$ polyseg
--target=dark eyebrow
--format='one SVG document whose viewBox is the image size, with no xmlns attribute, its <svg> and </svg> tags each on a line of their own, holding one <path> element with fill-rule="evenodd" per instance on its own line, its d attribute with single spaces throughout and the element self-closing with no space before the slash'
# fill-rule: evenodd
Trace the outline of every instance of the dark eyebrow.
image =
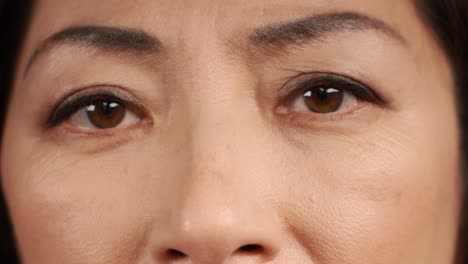
<svg viewBox="0 0 468 264">
<path fill-rule="evenodd" d="M 266 26 L 255 30 L 249 37 L 249 42 L 255 46 L 260 46 L 270 48 L 274 48 L 282 50 L 290 46 L 294 46 L 299 47 L 312 41 L 318 41 L 324 39 L 328 34 L 341 31 L 361 31 L 374 30 L 382 33 L 406 45 L 406 40 L 391 26 L 380 20 L 356 13 L 350 12 L 344 12 L 342 13 L 335 13 L 315 15 L 288 22 L 282 22 Z"/>
<path fill-rule="evenodd" d="M 105 26 L 87 25 L 83 26 L 75 26 L 66 28 L 52 35 L 42 42 L 30 58 L 25 69 L 25 75 L 33 63 L 42 55 L 47 52 L 55 46 L 67 44 L 93 48 L 104 51 L 135 53 L 141 54 L 158 53 L 162 47 L 161 42 L 156 38 L 143 31 L 134 29 Z"/>
</svg>

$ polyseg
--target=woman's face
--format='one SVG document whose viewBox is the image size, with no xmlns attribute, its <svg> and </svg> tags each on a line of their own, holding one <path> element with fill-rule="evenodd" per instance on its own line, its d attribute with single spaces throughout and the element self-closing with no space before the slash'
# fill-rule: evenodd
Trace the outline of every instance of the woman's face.
<svg viewBox="0 0 468 264">
<path fill-rule="evenodd" d="M 221 1 L 213 0 L 65 1 L 41 0 L 34 10 L 19 62 L 1 150 L 1 173 L 4 190 L 24 263 L 317 263 L 350 263 L 449 264 L 453 259 L 458 222 L 459 198 L 459 141 L 453 84 L 447 60 L 410 0 L 355 0 Z"/>
</svg>

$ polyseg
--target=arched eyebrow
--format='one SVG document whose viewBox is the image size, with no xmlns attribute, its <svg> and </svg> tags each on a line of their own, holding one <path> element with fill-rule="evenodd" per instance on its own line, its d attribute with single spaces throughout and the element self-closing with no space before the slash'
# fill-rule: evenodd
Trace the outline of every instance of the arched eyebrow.
<svg viewBox="0 0 468 264">
<path fill-rule="evenodd" d="M 156 38 L 143 31 L 134 29 L 92 25 L 86 25 L 82 26 L 74 26 L 66 28 L 54 34 L 41 43 L 30 58 L 25 69 L 25 76 L 33 64 L 37 59 L 57 46 L 62 45 L 70 45 L 93 48 L 103 51 L 109 51 L 117 53 L 127 53 L 143 55 L 159 53 L 162 48 L 161 42 Z"/>
<path fill-rule="evenodd" d="M 315 15 L 291 21 L 278 23 L 255 29 L 249 37 L 250 46 L 255 48 L 259 47 L 263 48 L 272 49 L 283 50 L 295 47 L 300 47 L 311 42 L 316 42 L 324 39 L 332 33 L 347 31 L 359 31 L 359 32 L 372 30 L 383 34 L 406 46 L 408 41 L 395 29 L 381 20 L 363 15 L 358 13 L 347 12 L 341 13 L 332 13 Z"/>
<path fill-rule="evenodd" d="M 373 30 L 389 36 L 406 46 L 406 40 L 392 27 L 380 20 L 356 13 L 348 12 L 315 15 L 287 22 L 278 23 L 254 29 L 248 38 L 249 48 L 265 48 L 271 52 L 272 48 L 276 50 L 285 50 L 312 42 L 322 40 L 329 34 L 344 31 L 364 31 Z M 125 53 L 141 55 L 156 54 L 160 53 L 163 48 L 162 42 L 157 38 L 141 30 L 117 27 L 92 25 L 68 27 L 50 36 L 40 44 L 29 59 L 24 72 L 24 77 L 38 58 L 56 47 L 62 45 L 72 45 L 92 48 L 103 51 L 109 51 L 115 53 Z"/>
</svg>

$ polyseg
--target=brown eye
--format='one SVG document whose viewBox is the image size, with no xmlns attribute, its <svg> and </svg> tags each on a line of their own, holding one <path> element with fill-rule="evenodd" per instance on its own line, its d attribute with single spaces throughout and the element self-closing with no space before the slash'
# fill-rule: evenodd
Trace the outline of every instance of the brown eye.
<svg viewBox="0 0 468 264">
<path fill-rule="evenodd" d="M 328 113 L 335 112 L 339 109 L 343 102 L 344 96 L 344 92 L 338 89 L 332 88 L 317 87 L 307 90 L 303 95 L 305 104 L 310 111 L 318 113 Z"/>
<path fill-rule="evenodd" d="M 135 124 L 140 120 L 137 115 L 126 107 L 124 103 L 117 101 L 119 100 L 103 99 L 93 101 L 74 113 L 70 118 L 71 123 L 78 128 L 89 130 L 104 129 L 108 129 Z"/>
<path fill-rule="evenodd" d="M 275 110 L 279 114 L 302 113 L 312 114 L 315 116 L 322 115 L 325 119 L 336 115 L 333 113 L 346 113 L 354 111 L 369 104 L 381 106 L 384 104 L 376 94 L 369 88 L 363 84 L 343 76 L 333 74 L 321 73 L 304 73 L 292 79 L 285 84 L 281 93 L 279 104 Z"/>
<path fill-rule="evenodd" d="M 117 126 L 121 123 L 125 116 L 126 111 L 126 107 L 117 102 L 107 101 L 97 101 L 92 104 L 86 107 L 86 113 L 88 118 L 92 125 L 93 125 L 97 128 L 102 129 L 106 129 L 113 128 Z"/>
<path fill-rule="evenodd" d="M 310 88 L 302 92 L 295 96 L 291 103 L 288 111 L 295 112 L 310 112 L 320 114 L 328 114 L 345 111 L 355 106 L 359 103 L 358 97 L 353 93 L 341 88 L 334 88 L 319 86 Z"/>
</svg>

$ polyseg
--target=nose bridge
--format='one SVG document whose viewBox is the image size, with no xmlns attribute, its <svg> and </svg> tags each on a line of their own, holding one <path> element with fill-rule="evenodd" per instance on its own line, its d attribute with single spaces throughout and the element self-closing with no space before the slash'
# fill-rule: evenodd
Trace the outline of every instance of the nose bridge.
<svg viewBox="0 0 468 264">
<path fill-rule="evenodd" d="M 168 239 L 158 252 L 165 252 L 164 258 L 171 259 L 174 255 L 167 252 L 176 252 L 191 261 L 187 263 L 230 263 L 231 256 L 242 258 L 249 263 L 263 263 L 273 259 L 277 253 L 280 246 L 281 234 L 280 224 L 273 211 L 262 207 L 258 199 L 255 186 L 249 183 L 249 178 L 256 175 L 248 175 L 242 167 L 240 152 L 236 151 L 236 146 L 226 142 L 230 137 L 229 125 L 223 123 L 220 127 L 211 129 L 201 124 L 193 130 L 190 165 L 184 175 L 179 176 L 183 179 L 171 210 L 170 224 L 167 226 L 169 234 Z M 203 133 L 214 133 L 208 137 Z"/>
<path fill-rule="evenodd" d="M 191 50 L 194 54 L 190 65 L 195 73 L 185 86 L 186 101 L 188 106 L 186 114 L 190 123 L 187 134 L 191 139 L 187 150 L 190 154 L 188 169 L 180 176 L 182 180 L 171 210 L 170 222 L 166 228 L 166 239 L 156 250 L 160 258 L 170 260 L 176 257 L 188 258 L 189 263 L 224 263 L 234 255 L 249 259 L 250 263 L 262 263 L 273 258 L 279 247 L 279 232 L 278 222 L 273 213 L 260 205 L 256 197 L 255 186 L 250 186 L 248 177 L 253 176 L 246 174 L 242 164 L 242 153 L 248 150 L 245 139 L 249 137 L 250 130 L 244 129 L 242 123 L 250 122 L 244 106 L 249 104 L 246 94 L 242 94 L 242 78 L 232 65 L 222 60 L 222 52 L 213 44 L 212 49 L 200 47 Z M 191 91 L 198 91 L 194 95 Z M 257 258 L 255 262 L 250 261 Z"/>
<path fill-rule="evenodd" d="M 245 144 L 245 139 L 249 137 L 248 133 L 244 128 L 253 118 L 248 116 L 247 109 L 252 106 L 251 98 L 246 92 L 251 85 L 248 75 L 244 73 L 240 66 L 226 60 L 227 54 L 220 40 L 213 36 L 205 41 L 208 43 L 191 50 L 192 56 L 189 67 L 192 73 L 185 87 L 185 96 L 188 107 L 187 112 L 190 124 L 188 133 L 191 138 L 192 165 L 193 173 L 200 169 L 204 171 L 213 169 L 217 166 L 222 170 L 230 170 L 233 174 L 240 145 Z"/>
<path fill-rule="evenodd" d="M 224 217 L 224 223 L 234 224 L 237 215 L 248 215 L 248 207 L 242 202 L 254 199 L 254 187 L 246 183 L 250 175 L 245 174 L 245 168 L 242 163 L 248 146 L 252 130 L 246 129 L 255 119 L 247 111 L 250 98 L 243 92 L 249 84 L 242 72 L 234 65 L 226 62 L 222 46 L 216 39 L 212 41 L 212 47 L 199 47 L 193 66 L 196 70 L 196 77 L 191 80 L 191 85 L 187 89 L 198 91 L 196 97 L 189 100 L 191 120 L 190 134 L 191 140 L 191 153 L 189 177 L 187 184 L 187 198 L 185 202 L 185 209 L 189 211 L 201 204 L 211 211 L 206 213 L 207 219 L 215 220 L 220 217 Z M 197 214 L 188 213 L 192 216 Z"/>
<path fill-rule="evenodd" d="M 227 80 L 233 76 L 226 77 L 221 88 L 218 78 L 226 73 L 219 68 L 215 69 L 205 68 L 205 72 L 200 69 L 198 79 L 193 82 L 193 89 L 201 91 L 197 94 L 203 98 L 193 101 L 192 108 L 191 145 L 190 171 L 186 172 L 184 185 L 178 198 L 178 204 L 173 211 L 172 223 L 174 243 L 170 247 L 183 252 L 195 263 L 223 263 L 232 254 L 244 245 L 255 244 L 264 244 L 264 238 L 261 229 L 259 209 L 255 203 L 255 194 L 253 186 L 246 184 L 247 175 L 243 174 L 242 162 L 239 151 L 244 143 L 241 139 L 243 133 L 238 125 L 238 117 L 233 112 L 240 107 L 232 100 L 235 92 L 228 88 L 235 85 L 235 80 Z"/>
</svg>

